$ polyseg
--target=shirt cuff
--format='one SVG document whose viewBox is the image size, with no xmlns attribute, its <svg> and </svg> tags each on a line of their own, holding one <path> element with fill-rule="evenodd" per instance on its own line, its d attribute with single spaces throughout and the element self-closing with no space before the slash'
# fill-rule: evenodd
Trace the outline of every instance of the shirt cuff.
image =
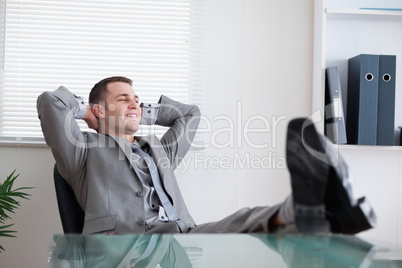
<svg viewBox="0 0 402 268">
<path fill-rule="evenodd" d="M 143 103 L 142 106 L 142 117 L 140 123 L 140 124 L 145 125 L 153 125 L 157 119 L 159 111 L 160 105 L 161 104 L 147 104 Z"/>
<path fill-rule="evenodd" d="M 75 98 L 77 102 L 77 108 L 75 112 L 74 113 L 74 118 L 77 119 L 81 119 L 85 116 L 87 111 L 87 107 L 83 98 L 79 96 L 74 95 Z"/>
</svg>

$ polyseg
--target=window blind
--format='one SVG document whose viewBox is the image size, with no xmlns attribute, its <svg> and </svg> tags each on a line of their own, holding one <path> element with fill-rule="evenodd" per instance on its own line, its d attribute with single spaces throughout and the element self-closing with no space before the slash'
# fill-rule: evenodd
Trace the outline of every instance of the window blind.
<svg viewBox="0 0 402 268">
<path fill-rule="evenodd" d="M 133 87 L 142 102 L 152 103 L 158 101 L 161 93 L 181 102 L 198 104 L 202 108 L 205 82 L 205 2 L 198 0 L 157 0 L 93 1 L 71 0 L 67 1 L 39 0 L 6 0 L 2 6 L 2 48 L 3 59 L 0 80 L 0 141 L 16 143 L 44 142 L 36 109 L 36 98 L 44 91 L 55 90 L 58 86 L 63 85 L 87 101 L 89 91 L 95 83 L 106 77 L 118 75 L 129 77 L 133 80 Z M 150 130 L 159 136 L 164 130 L 158 127 L 144 127 L 139 135 L 146 135 Z M 80 127 L 87 131 L 85 123 L 81 122 Z"/>
</svg>

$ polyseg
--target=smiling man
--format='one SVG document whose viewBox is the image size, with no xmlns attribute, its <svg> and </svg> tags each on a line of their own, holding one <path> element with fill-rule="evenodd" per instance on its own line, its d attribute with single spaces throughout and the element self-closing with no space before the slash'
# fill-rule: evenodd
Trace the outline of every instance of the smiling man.
<svg viewBox="0 0 402 268">
<path fill-rule="evenodd" d="M 131 85 L 131 81 L 123 78 L 115 78 L 104 81 L 104 79 L 94 87 L 89 97 L 89 101 L 92 105 L 84 119 L 89 124 L 95 124 L 99 121 L 102 132 L 127 139 L 129 142 L 133 142 L 134 138 L 133 134 L 138 131 L 141 118 L 142 109 L 139 103 L 139 98 L 135 93 Z"/>
<path fill-rule="evenodd" d="M 187 209 L 176 180 L 174 171 L 188 151 L 193 140 L 200 120 L 200 112 L 197 106 L 180 103 L 162 95 L 157 104 L 140 104 L 139 99 L 132 87 L 132 80 L 118 76 L 104 79 L 96 84 L 92 89 L 89 96 L 90 106 L 63 86 L 52 92 L 45 92 L 38 97 L 37 107 L 45 140 L 52 150 L 60 173 L 72 188 L 80 205 L 86 214 L 82 233 L 163 233 L 262 232 L 292 232 L 296 231 L 306 233 L 329 232 L 356 233 L 374 226 L 376 219 L 373 211 L 365 198 L 357 198 L 354 194 L 347 165 L 322 135 L 317 133 L 311 121 L 304 119 L 291 120 L 288 128 L 287 145 L 287 163 L 291 174 L 292 194 L 283 203 L 270 207 L 244 208 L 220 221 L 196 225 Z M 155 136 L 140 137 L 134 136 L 140 124 L 157 125 L 169 128 L 160 140 Z M 82 119 L 96 132 L 82 132 L 75 119 Z"/>
</svg>

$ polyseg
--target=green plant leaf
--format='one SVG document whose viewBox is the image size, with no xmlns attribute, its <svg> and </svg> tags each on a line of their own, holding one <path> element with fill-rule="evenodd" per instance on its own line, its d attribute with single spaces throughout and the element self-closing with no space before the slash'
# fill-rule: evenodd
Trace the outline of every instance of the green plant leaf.
<svg viewBox="0 0 402 268">
<path fill-rule="evenodd" d="M 3 183 L 0 183 L 0 224 L 4 224 L 0 226 L 0 237 L 15 237 L 17 232 L 13 230 L 8 229 L 15 224 L 10 224 L 4 225 L 6 219 L 11 219 L 9 213 L 15 213 L 15 209 L 20 208 L 20 203 L 15 198 L 29 199 L 30 194 L 29 194 L 24 191 L 32 189 L 35 187 L 21 187 L 13 190 L 13 185 L 15 181 L 19 176 L 19 174 L 15 175 L 16 170 L 14 170 L 6 179 Z M 5 250 L 0 244 L 0 252 Z"/>
<path fill-rule="evenodd" d="M 6 225 L 0 226 L 0 236 L 9 237 L 15 237 L 17 236 L 10 234 L 12 233 L 16 233 L 16 231 L 10 230 L 6 230 L 10 227 L 14 225 L 15 224 L 10 224 Z"/>
</svg>

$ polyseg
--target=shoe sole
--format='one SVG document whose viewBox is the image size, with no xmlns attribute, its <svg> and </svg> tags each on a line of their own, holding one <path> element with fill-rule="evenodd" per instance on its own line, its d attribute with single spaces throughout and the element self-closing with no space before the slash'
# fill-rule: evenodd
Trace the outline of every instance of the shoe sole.
<svg viewBox="0 0 402 268">
<path fill-rule="evenodd" d="M 353 180 L 349 173 L 347 166 L 342 156 L 338 154 L 336 158 L 331 157 L 332 160 L 325 200 L 328 221 L 331 223 L 331 232 L 336 233 L 353 234 L 376 227 L 377 220 L 376 215 L 368 200 L 364 197 L 358 198 L 353 186 Z M 330 144 L 328 150 L 332 150 L 332 154 L 338 153 Z"/>
</svg>

